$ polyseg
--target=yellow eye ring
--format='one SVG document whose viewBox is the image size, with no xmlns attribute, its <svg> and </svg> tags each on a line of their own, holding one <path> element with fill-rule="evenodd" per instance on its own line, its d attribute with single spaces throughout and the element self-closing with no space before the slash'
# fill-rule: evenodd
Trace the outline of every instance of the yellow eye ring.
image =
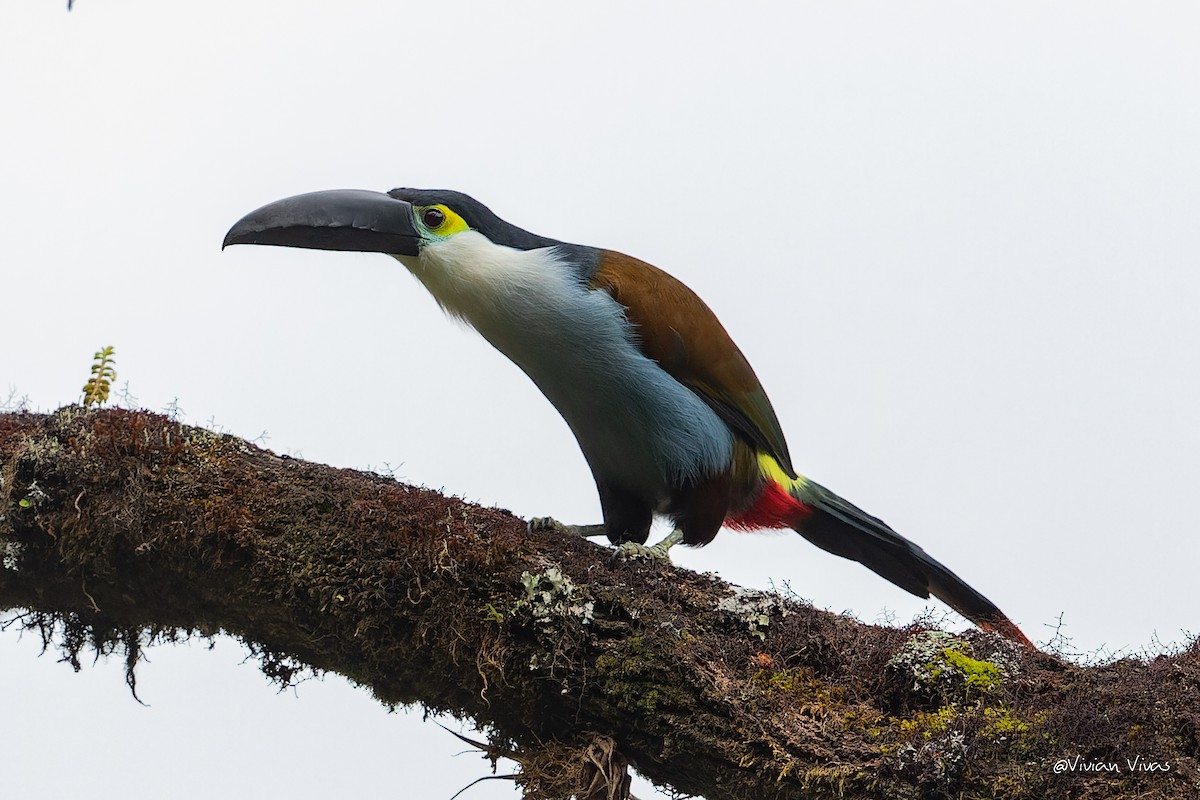
<svg viewBox="0 0 1200 800">
<path fill-rule="evenodd" d="M 445 203 L 416 208 L 416 212 L 419 222 L 432 234 L 443 238 L 471 229 L 466 221 Z"/>
</svg>

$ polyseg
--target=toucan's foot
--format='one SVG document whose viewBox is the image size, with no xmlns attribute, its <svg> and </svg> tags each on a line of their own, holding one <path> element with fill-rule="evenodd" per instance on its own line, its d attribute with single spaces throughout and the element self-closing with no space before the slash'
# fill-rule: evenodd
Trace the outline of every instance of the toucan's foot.
<svg viewBox="0 0 1200 800">
<path fill-rule="evenodd" d="M 623 559 L 656 558 L 670 563 L 669 550 L 683 540 L 683 533 L 681 529 L 676 529 L 661 541 L 651 547 L 631 542 L 627 542 L 618 546 L 617 550 L 619 557 Z"/>
<path fill-rule="evenodd" d="M 529 522 L 529 530 L 534 532 L 543 531 L 552 531 L 588 537 L 608 535 L 604 524 L 582 525 L 569 525 L 562 523 L 551 517 L 533 517 Z"/>
</svg>

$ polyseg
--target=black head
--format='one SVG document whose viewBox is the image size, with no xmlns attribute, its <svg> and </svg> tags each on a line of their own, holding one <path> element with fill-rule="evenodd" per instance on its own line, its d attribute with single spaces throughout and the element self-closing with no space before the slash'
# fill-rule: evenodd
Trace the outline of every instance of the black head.
<svg viewBox="0 0 1200 800">
<path fill-rule="evenodd" d="M 470 229 L 477 231 L 494 243 L 522 250 L 530 250 L 563 244 L 557 240 L 536 235 L 502 220 L 487 207 L 473 198 L 461 192 L 450 190 L 402 188 L 397 188 L 387 192 L 390 197 L 408 202 L 420 213 L 426 207 L 445 206 L 459 216 Z"/>
</svg>

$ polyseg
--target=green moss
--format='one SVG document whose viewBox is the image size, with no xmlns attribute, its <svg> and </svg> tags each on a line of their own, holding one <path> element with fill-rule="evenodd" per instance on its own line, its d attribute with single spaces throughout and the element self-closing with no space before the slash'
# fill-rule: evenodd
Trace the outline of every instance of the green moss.
<svg viewBox="0 0 1200 800">
<path fill-rule="evenodd" d="M 930 631 L 912 637 L 888 662 L 888 670 L 905 682 L 911 681 L 912 691 L 924 698 L 928 705 L 944 705 L 977 700 L 998 690 L 1009 673 L 1007 666 L 996 661 L 976 658 L 970 644 L 939 631 Z"/>
<path fill-rule="evenodd" d="M 763 688 L 789 694 L 804 690 L 812 679 L 811 671 L 806 670 L 786 669 L 776 672 L 765 670 L 760 670 L 751 678 L 752 682 Z"/>
<path fill-rule="evenodd" d="M 631 636 L 618 647 L 598 657 L 595 662 L 595 672 L 601 688 L 621 709 L 643 711 L 651 714 L 664 708 L 691 710 L 695 700 L 692 694 L 675 686 L 675 668 L 673 660 L 652 648 L 642 636 Z"/>
<path fill-rule="evenodd" d="M 1013 754 L 1020 757 L 1028 757 L 1041 750 L 1051 743 L 1051 735 L 1045 731 L 1047 712 L 1037 712 L 1028 719 L 1019 718 L 1009 707 L 984 707 L 981 712 L 984 722 L 978 733 L 979 738 L 998 744 L 1002 744 Z"/>
<path fill-rule="evenodd" d="M 810 668 L 786 669 L 775 672 L 767 670 L 760 670 L 750 679 L 753 683 L 770 694 L 786 696 L 789 705 L 800 713 L 813 717 L 824 718 L 839 712 L 845 704 L 844 690 L 816 676 Z"/>
<path fill-rule="evenodd" d="M 921 712 L 909 719 L 900 720 L 900 731 L 902 739 L 909 739 L 920 736 L 927 740 L 946 732 L 959 709 L 951 705 L 943 707 L 933 712 Z"/>
<path fill-rule="evenodd" d="M 1000 707 L 990 707 L 982 709 L 985 723 L 979 735 L 993 739 L 1005 739 L 1029 735 L 1031 729 L 1030 725 L 1013 715 L 1011 709 Z"/>
<path fill-rule="evenodd" d="M 861 707 L 854 710 L 848 711 L 842 715 L 842 723 L 847 731 L 859 731 L 866 737 L 873 740 L 877 740 L 888 735 L 892 732 L 891 718 L 874 710 Z"/>
<path fill-rule="evenodd" d="M 851 765 L 843 766 L 829 766 L 817 767 L 806 770 L 800 774 L 801 785 L 806 791 L 814 796 L 826 796 L 843 797 L 850 793 L 851 788 L 862 784 L 867 776 L 857 768 Z M 781 774 L 780 781 L 786 776 Z"/>
<path fill-rule="evenodd" d="M 948 647 L 942 650 L 942 658 L 947 665 L 953 668 L 962 675 L 969 696 L 973 693 L 985 693 L 998 686 L 1002 679 L 1003 673 L 995 663 L 989 661 L 974 659 L 960 649 L 953 647 Z"/>
</svg>

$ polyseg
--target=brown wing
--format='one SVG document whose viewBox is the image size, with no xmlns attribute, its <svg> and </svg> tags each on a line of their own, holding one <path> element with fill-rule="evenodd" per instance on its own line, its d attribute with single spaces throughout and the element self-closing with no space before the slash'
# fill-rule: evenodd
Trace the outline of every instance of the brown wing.
<svg viewBox="0 0 1200 800">
<path fill-rule="evenodd" d="M 590 281 L 590 287 L 606 291 L 625 309 L 626 317 L 635 328 L 639 345 L 646 356 L 659 364 L 662 369 L 699 396 L 734 430 L 759 449 L 772 455 L 793 478 L 796 474 L 791 464 L 786 442 L 772 406 L 752 367 L 708 306 L 688 287 L 662 270 L 639 260 L 613 251 L 603 250 L 597 270 Z"/>
</svg>

